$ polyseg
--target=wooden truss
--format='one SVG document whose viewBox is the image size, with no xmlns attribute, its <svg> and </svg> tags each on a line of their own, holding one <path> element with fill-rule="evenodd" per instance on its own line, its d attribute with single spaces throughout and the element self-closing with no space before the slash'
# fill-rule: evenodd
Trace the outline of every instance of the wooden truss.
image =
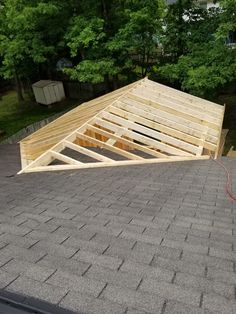
<svg viewBox="0 0 236 314">
<path fill-rule="evenodd" d="M 71 111 L 20 142 L 21 150 L 22 169 L 19 173 L 30 172 L 75 169 L 165 162 L 185 160 L 206 159 L 212 154 L 217 157 L 221 149 L 221 133 L 225 107 L 187 94 L 151 81 L 146 78 L 142 80 L 111 93 L 84 104 Z"/>
</svg>

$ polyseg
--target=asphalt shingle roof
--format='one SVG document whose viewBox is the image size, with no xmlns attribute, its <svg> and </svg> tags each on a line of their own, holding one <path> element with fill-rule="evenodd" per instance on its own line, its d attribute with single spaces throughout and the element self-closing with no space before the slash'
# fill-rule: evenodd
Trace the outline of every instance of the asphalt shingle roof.
<svg viewBox="0 0 236 314">
<path fill-rule="evenodd" d="M 146 314 L 150 313 L 171 314 L 236 313 L 235 293 L 236 289 L 236 271 L 235 231 L 236 204 L 225 193 L 225 178 L 223 170 L 211 160 L 180 162 L 175 163 L 94 169 L 88 170 L 15 175 L 20 168 L 18 148 L 16 145 L 1 145 L 0 153 L 0 289 L 37 298 L 80 313 Z M 235 187 L 236 167 L 236 159 L 222 158 L 232 174 Z"/>
</svg>

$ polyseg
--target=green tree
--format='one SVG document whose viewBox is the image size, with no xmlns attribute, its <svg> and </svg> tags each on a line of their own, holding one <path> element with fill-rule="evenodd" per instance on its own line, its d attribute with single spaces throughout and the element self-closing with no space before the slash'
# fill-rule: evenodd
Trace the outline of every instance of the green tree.
<svg viewBox="0 0 236 314">
<path fill-rule="evenodd" d="M 167 13 L 163 21 L 162 38 L 161 42 L 163 49 L 163 57 L 170 62 L 174 62 L 182 55 L 187 52 L 187 47 L 186 43 L 189 38 L 190 32 L 189 28 L 193 20 L 199 12 L 196 12 L 197 7 L 195 5 L 195 0 L 178 0 L 168 6 Z"/>
<path fill-rule="evenodd" d="M 30 1 L 22 0 L 3 0 L 0 17 L 0 54 L 3 60 L 0 72 L 3 77 L 7 79 L 15 78 L 19 101 L 23 100 L 22 85 L 21 83 L 22 79 L 28 79 L 37 69 L 37 65 L 45 63 L 49 64 L 52 57 L 58 53 L 58 47 L 63 44 L 60 42 L 61 34 L 64 23 L 66 13 L 65 6 L 61 6 L 60 1 L 43 1 L 35 0 Z"/>
<path fill-rule="evenodd" d="M 185 38 L 185 49 L 181 54 L 177 56 L 174 62 L 168 62 L 162 66 L 156 68 L 156 72 L 158 76 L 174 84 L 180 84 L 181 88 L 197 95 L 208 97 L 211 95 L 227 83 L 234 79 L 235 75 L 235 50 L 226 45 L 227 31 L 222 31 L 223 26 L 223 22 L 226 18 L 226 13 L 225 9 L 214 9 L 208 10 L 196 7 L 195 10 L 193 7 L 184 15 L 192 18 L 187 18 L 186 23 L 188 23 L 188 32 Z M 231 26 L 227 29 L 232 29 L 232 24 Z"/>
<path fill-rule="evenodd" d="M 120 27 L 115 35 L 108 44 L 108 49 L 118 57 L 119 65 L 123 65 L 123 71 L 127 71 L 132 65 L 135 69 L 137 66 L 141 67 L 141 76 L 146 76 L 149 68 L 152 64 L 152 60 L 157 60 L 159 53 L 159 39 L 162 27 L 162 20 L 165 14 L 165 10 L 166 6 L 164 1 L 160 0 L 147 0 L 143 1 L 137 0 L 123 1 L 123 9 Z"/>
<path fill-rule="evenodd" d="M 80 14 L 72 18 L 65 38 L 70 49 L 72 57 L 77 58 L 77 65 L 71 69 L 65 70 L 72 78 L 84 82 L 98 83 L 105 80 L 109 85 L 109 77 L 115 82 L 118 74 L 129 75 L 137 66 L 141 66 L 143 76 L 145 76 L 150 63 L 150 59 L 157 56 L 158 52 L 157 46 L 157 38 L 161 28 L 161 23 L 165 10 L 165 5 L 163 0 L 147 0 L 143 1 L 139 0 L 101 1 L 96 1 L 96 5 L 90 0 L 91 10 L 87 12 L 84 7 Z"/>
</svg>

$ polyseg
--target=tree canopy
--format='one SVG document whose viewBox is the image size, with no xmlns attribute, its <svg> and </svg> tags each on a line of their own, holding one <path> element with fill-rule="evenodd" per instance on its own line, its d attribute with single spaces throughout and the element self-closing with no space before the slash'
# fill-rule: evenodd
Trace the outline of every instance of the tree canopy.
<svg viewBox="0 0 236 314">
<path fill-rule="evenodd" d="M 235 1 L 227 0 L 220 1 L 221 8 L 204 9 L 194 4 L 189 5 L 191 1 L 186 1 L 182 32 L 178 32 L 178 36 L 181 36 L 182 49 L 179 49 L 179 54 L 170 53 L 176 57 L 166 61 L 162 66 L 155 68 L 157 74 L 161 78 L 173 83 L 179 82 L 181 88 L 197 95 L 206 97 L 212 94 L 230 82 L 236 80 L 236 52 L 234 43 L 229 44 L 227 40 L 230 32 L 236 32 L 236 21 L 235 14 L 231 14 L 236 11 L 236 5 Z M 178 15 L 177 11 L 173 11 L 173 15 Z M 179 1 L 174 5 L 178 6 L 181 1 Z M 169 27 L 174 24 L 172 19 L 172 24 L 168 23 Z M 166 36 L 168 44 L 169 35 Z"/>
<path fill-rule="evenodd" d="M 69 0 L 65 1 L 55 0 L 0 0 L 0 75 L 7 79 L 15 79 L 19 94 L 19 99 L 23 97 L 21 91 L 22 82 L 27 81 L 31 82 L 42 77 L 52 77 L 56 71 L 56 64 L 62 58 L 70 59 L 72 66 L 64 69 L 63 75 L 67 75 L 70 79 L 94 84 L 105 81 L 108 88 L 116 87 L 118 80 L 125 79 L 130 81 L 143 76 L 150 75 L 155 79 L 177 86 L 194 94 L 204 96 L 214 93 L 223 86 L 236 79 L 236 53 L 235 46 L 229 43 L 228 38 L 236 36 L 236 0 L 220 0 L 220 8 L 213 8 L 209 10 L 200 6 L 193 0 L 178 0 L 168 6 L 165 0 Z"/>
</svg>

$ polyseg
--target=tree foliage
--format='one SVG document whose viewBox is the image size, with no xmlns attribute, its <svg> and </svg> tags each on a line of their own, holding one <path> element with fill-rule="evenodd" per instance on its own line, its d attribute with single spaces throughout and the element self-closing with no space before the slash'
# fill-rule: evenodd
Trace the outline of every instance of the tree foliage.
<svg viewBox="0 0 236 314">
<path fill-rule="evenodd" d="M 64 69 L 64 74 L 71 79 L 94 84 L 105 81 L 109 89 L 120 77 L 130 80 L 153 73 L 155 78 L 180 87 L 195 94 L 203 96 L 209 95 L 231 81 L 236 79 L 236 50 L 234 45 L 227 45 L 228 34 L 236 31 L 236 0 L 220 0 L 221 9 L 206 10 L 196 4 L 195 0 L 177 0 L 174 4 L 167 6 L 165 0 L 69 0 L 65 1 L 57 0 L 0 0 L 0 75 L 6 78 L 15 78 L 20 98 L 22 98 L 21 87 L 22 81 L 32 81 L 39 78 L 51 77 L 56 70 L 56 62 L 62 58 L 68 58 L 74 66 Z"/>
<path fill-rule="evenodd" d="M 3 58 L 2 62 L 1 73 L 5 78 L 10 78 L 15 77 L 19 89 L 20 87 L 20 79 L 25 78 L 29 78 L 37 68 L 37 64 L 47 63 L 48 65 L 53 55 L 57 54 L 58 50 L 57 49 L 60 44 L 62 30 L 60 26 L 62 18 L 62 12 L 60 4 L 55 1 L 40 1 L 34 0 L 30 1 L 22 0 L 4 0 L 1 8 L 0 21 L 0 54 Z"/>
<path fill-rule="evenodd" d="M 199 96 L 209 96 L 230 82 L 236 79 L 236 53 L 235 46 L 227 45 L 227 37 L 230 31 L 236 30 L 235 16 L 232 12 L 236 6 L 235 1 L 227 0 L 221 1 L 221 9 L 212 9 L 208 10 L 197 7 L 187 5 L 185 8 L 186 26 L 186 30 L 181 40 L 183 47 L 180 54 L 174 54 L 174 58 L 169 62 L 156 68 L 156 72 L 158 76 L 165 79 L 173 84 L 180 83 L 181 88 Z M 173 56 L 172 52 L 169 56 Z"/>
<path fill-rule="evenodd" d="M 112 77 L 132 71 L 138 64 L 142 69 L 142 75 L 145 76 L 150 62 L 150 57 L 157 52 L 157 43 L 156 38 L 161 28 L 161 20 L 163 16 L 165 6 L 163 0 L 147 0 L 143 1 L 139 0 L 123 0 L 121 1 L 101 2 L 101 6 L 92 6 L 97 9 L 96 16 L 87 15 L 83 13 L 71 19 L 69 27 L 65 37 L 72 57 L 79 56 L 81 59 L 75 67 L 65 71 L 74 79 L 78 79 L 81 81 L 100 82 L 107 78 Z"/>
</svg>

